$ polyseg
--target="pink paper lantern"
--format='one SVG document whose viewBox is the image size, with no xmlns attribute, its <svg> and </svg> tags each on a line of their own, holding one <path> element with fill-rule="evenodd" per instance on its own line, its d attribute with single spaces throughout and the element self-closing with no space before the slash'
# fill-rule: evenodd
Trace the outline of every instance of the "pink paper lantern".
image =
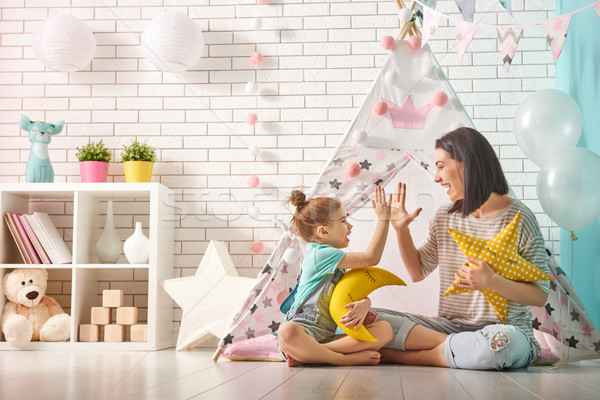
<svg viewBox="0 0 600 400">
<path fill-rule="evenodd" d="M 380 43 L 383 49 L 385 50 L 392 51 L 395 49 L 396 43 L 395 39 L 391 36 L 385 36 L 381 39 Z"/>
<path fill-rule="evenodd" d="M 412 35 L 407 41 L 408 46 L 413 50 L 416 50 L 421 48 L 421 42 L 422 44 L 421 37 L 417 35 Z"/>
<path fill-rule="evenodd" d="M 376 101 L 373 107 L 374 112 L 378 115 L 383 115 L 388 111 L 388 107 L 387 103 L 382 100 Z"/>
<path fill-rule="evenodd" d="M 349 178 L 353 178 L 357 177 L 360 173 L 361 172 L 361 168 L 359 164 L 355 162 L 351 162 L 346 165 L 346 166 L 344 171 L 346 176 Z"/>
<path fill-rule="evenodd" d="M 249 187 L 254 188 L 258 187 L 260 184 L 260 180 L 258 176 L 254 175 L 248 178 L 247 183 Z"/>
<path fill-rule="evenodd" d="M 259 240 L 254 240 L 251 245 L 251 249 L 253 253 L 259 253 L 263 251 L 264 247 L 264 246 L 263 242 Z"/>
<path fill-rule="evenodd" d="M 254 125 L 257 123 L 258 119 L 257 115 L 254 113 L 248 113 L 246 116 L 246 122 L 250 125 Z"/>
<path fill-rule="evenodd" d="M 433 97 L 433 101 L 434 105 L 439 106 L 437 107 L 442 107 L 446 104 L 448 100 L 448 96 L 443 92 L 436 92 Z"/>
<path fill-rule="evenodd" d="M 253 64 L 258 65 L 262 64 L 263 60 L 263 56 L 262 54 L 258 52 L 253 52 L 250 58 L 250 59 Z"/>
</svg>

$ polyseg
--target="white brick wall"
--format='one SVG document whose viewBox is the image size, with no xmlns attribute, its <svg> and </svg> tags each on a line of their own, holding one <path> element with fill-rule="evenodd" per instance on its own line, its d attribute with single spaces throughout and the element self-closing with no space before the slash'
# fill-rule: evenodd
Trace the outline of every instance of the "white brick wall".
<svg viewBox="0 0 600 400">
<path fill-rule="evenodd" d="M 254 276 L 273 247 L 278 234 L 270 220 L 278 213 L 287 220 L 288 210 L 280 203 L 296 185 L 310 186 L 346 128 L 386 57 L 378 41 L 385 35 L 397 35 L 398 25 L 394 1 L 330 1 L 270 0 L 266 5 L 240 0 L 110 0 L 14 0 L 1 2 L 0 30 L 0 182 L 25 182 L 24 171 L 29 149 L 26 133 L 19 129 L 16 116 L 20 111 L 38 120 L 66 120 L 66 129 L 50 145 L 57 182 L 78 180 L 74 147 L 100 137 L 119 155 L 121 147 L 133 138 L 146 139 L 158 148 L 159 158 L 153 178 L 179 192 L 181 215 L 176 231 L 176 276 L 192 273 L 210 239 L 226 240 L 243 276 Z M 544 236 L 558 253 L 558 229 L 542 211 L 536 199 L 535 184 L 538 168 L 523 156 L 512 135 L 512 119 L 518 103 L 531 91 L 554 86 L 554 69 L 541 26 L 526 26 L 510 73 L 506 73 L 499 53 L 494 30 L 481 25 L 460 66 L 455 51 L 454 24 L 443 19 L 439 30 L 429 44 L 478 128 L 486 134 L 498 152 L 514 191 L 537 212 Z M 204 29 L 206 44 L 202 59 L 194 69 L 176 76 L 158 71 L 144 59 L 139 47 L 140 34 L 153 17 L 167 10 L 186 13 Z M 48 71 L 36 60 L 30 45 L 36 25 L 56 14 L 73 14 L 93 28 L 98 45 L 95 59 L 82 71 L 71 73 Z M 554 15 L 552 0 L 513 0 L 513 18 L 494 0 L 478 0 L 476 22 L 483 24 L 533 23 Z M 437 10 L 460 19 L 453 1 L 439 0 Z M 244 214 L 254 202 L 263 212 L 263 221 L 255 221 Z M 246 179 L 250 174 L 259 174 L 263 185 L 257 190 L 247 188 Z M 260 84 L 261 96 L 247 94 L 243 87 L 250 79 Z M 261 67 L 252 65 L 248 59 L 253 50 L 262 52 L 266 59 Z M 263 255 L 253 255 L 250 250 L 251 240 L 265 240 Z M 111 165 L 110 181 L 124 181 L 120 164 Z M 246 147 L 257 143 L 264 151 L 256 162 Z M 253 128 L 245 123 L 246 112 L 256 112 L 260 121 Z M 261 17 L 263 27 L 256 32 L 250 27 L 253 17 Z M 190 218 L 188 211 L 202 218 Z"/>
</svg>

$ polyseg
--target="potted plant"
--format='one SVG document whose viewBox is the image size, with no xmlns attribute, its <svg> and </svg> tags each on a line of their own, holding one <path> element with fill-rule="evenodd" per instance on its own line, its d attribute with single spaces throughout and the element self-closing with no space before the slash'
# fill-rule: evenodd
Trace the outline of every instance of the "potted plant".
<svg viewBox="0 0 600 400">
<path fill-rule="evenodd" d="M 106 182 L 108 173 L 109 162 L 112 157 L 112 155 L 108 148 L 104 145 L 102 139 L 98 142 L 92 142 L 81 147 L 77 147 L 78 151 L 76 155 L 79 161 L 81 181 L 84 182 Z"/>
<path fill-rule="evenodd" d="M 151 182 L 153 165 L 156 160 L 156 150 L 145 141 L 141 143 L 134 139 L 129 146 L 124 146 L 121 157 L 124 167 L 126 182 Z"/>
</svg>

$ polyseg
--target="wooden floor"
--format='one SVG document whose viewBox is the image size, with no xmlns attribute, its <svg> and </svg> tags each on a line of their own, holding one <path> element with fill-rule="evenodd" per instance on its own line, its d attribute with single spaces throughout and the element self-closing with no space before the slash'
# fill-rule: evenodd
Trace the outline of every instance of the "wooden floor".
<svg viewBox="0 0 600 400">
<path fill-rule="evenodd" d="M 223 359 L 216 363 L 211 362 L 212 349 L 203 349 L 187 352 L 177 352 L 170 350 L 155 352 L 56 352 L 8 351 L 0 352 L 0 400 L 45 399 L 244 399 L 419 399 L 508 399 L 512 400 L 531 399 L 600 399 L 600 361 L 580 361 L 554 367 L 537 367 L 507 372 L 454 370 L 450 369 L 408 366 L 338 367 L 315 366 L 304 368 L 290 368 L 284 362 L 233 362 Z"/>
</svg>

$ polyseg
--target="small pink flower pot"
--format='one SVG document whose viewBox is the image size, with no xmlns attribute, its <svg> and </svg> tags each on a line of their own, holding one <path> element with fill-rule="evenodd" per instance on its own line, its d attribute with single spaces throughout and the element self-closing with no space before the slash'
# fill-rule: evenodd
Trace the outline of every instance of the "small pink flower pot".
<svg viewBox="0 0 600 400">
<path fill-rule="evenodd" d="M 79 163 L 81 180 L 83 182 L 106 182 L 107 179 L 109 163 L 108 162 L 94 161 L 84 161 Z"/>
</svg>

